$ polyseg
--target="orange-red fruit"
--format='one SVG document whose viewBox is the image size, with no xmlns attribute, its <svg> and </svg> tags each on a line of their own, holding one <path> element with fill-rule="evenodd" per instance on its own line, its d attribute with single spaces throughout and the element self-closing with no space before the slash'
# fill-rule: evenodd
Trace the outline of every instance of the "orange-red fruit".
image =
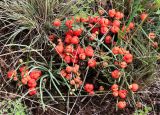
<svg viewBox="0 0 160 115">
<path fill-rule="evenodd" d="M 79 70 L 79 65 L 75 64 L 75 66 L 73 68 L 73 73 L 77 73 Z"/>
<path fill-rule="evenodd" d="M 118 97 L 118 91 L 113 91 L 112 94 L 114 97 Z"/>
<path fill-rule="evenodd" d="M 113 91 L 117 91 L 118 89 L 118 85 L 117 84 L 113 84 L 111 87 L 112 92 Z"/>
<path fill-rule="evenodd" d="M 123 58 L 123 60 L 127 63 L 131 63 L 133 61 L 133 57 L 132 54 L 125 54 Z"/>
<path fill-rule="evenodd" d="M 69 80 L 73 77 L 72 76 L 71 74 L 67 74 L 65 78 L 68 80 Z"/>
<path fill-rule="evenodd" d="M 94 33 L 99 32 L 99 28 L 97 27 L 93 27 L 95 28 L 92 28 L 91 32 Z"/>
<path fill-rule="evenodd" d="M 112 78 L 117 79 L 120 77 L 120 71 L 119 70 L 115 70 L 111 72 L 111 74 Z"/>
<path fill-rule="evenodd" d="M 111 11 L 110 9 L 108 13 L 110 17 L 114 17 L 116 13 L 115 9 L 112 9 Z"/>
<path fill-rule="evenodd" d="M 28 80 L 28 85 L 31 89 L 32 88 L 36 87 L 37 84 L 35 79 L 32 79 Z"/>
<path fill-rule="evenodd" d="M 120 67 L 122 68 L 126 68 L 127 67 L 127 63 L 124 61 L 122 62 L 120 62 Z"/>
<path fill-rule="evenodd" d="M 126 106 L 126 102 L 124 101 L 120 101 L 117 103 L 117 107 L 120 109 L 124 109 Z"/>
<path fill-rule="evenodd" d="M 129 88 L 130 89 L 134 92 L 136 92 L 139 88 L 138 84 L 134 83 L 130 85 Z"/>
<path fill-rule="evenodd" d="M 37 80 L 41 75 L 43 73 L 39 70 L 34 70 L 30 72 L 30 78 Z"/>
<path fill-rule="evenodd" d="M 93 59 L 89 59 L 88 62 L 88 66 L 94 68 L 92 67 L 96 67 L 96 61 Z"/>
<path fill-rule="evenodd" d="M 55 49 L 58 53 L 62 53 L 64 51 L 64 47 L 61 43 L 59 46 L 58 44 L 55 48 Z"/>
<path fill-rule="evenodd" d="M 75 30 L 74 29 L 73 34 L 76 36 L 80 36 L 82 33 L 82 29 L 80 28 Z"/>
<path fill-rule="evenodd" d="M 66 71 L 65 70 L 61 70 L 60 73 L 61 76 L 64 77 L 67 75 Z"/>
<path fill-rule="evenodd" d="M 113 33 L 118 33 L 119 29 L 120 28 L 116 26 L 112 26 L 111 31 Z"/>
<path fill-rule="evenodd" d="M 9 78 L 16 77 L 17 76 L 17 72 L 14 70 L 10 70 L 9 72 L 8 70 L 7 77 Z"/>
<path fill-rule="evenodd" d="M 110 30 L 106 27 L 102 27 L 101 26 L 100 31 L 102 34 L 105 34 Z"/>
<path fill-rule="evenodd" d="M 114 26 L 120 27 L 120 21 L 116 20 L 114 20 L 112 24 Z"/>
<path fill-rule="evenodd" d="M 71 62 L 73 63 L 77 63 L 78 61 L 78 56 L 76 54 L 75 56 L 71 58 Z"/>
<path fill-rule="evenodd" d="M 55 19 L 53 23 L 52 24 L 53 26 L 58 27 L 61 25 L 61 21 L 59 19 Z"/>
<path fill-rule="evenodd" d="M 119 49 L 119 47 L 116 47 L 112 48 L 113 55 L 114 54 L 119 54 L 120 47 Z"/>
<path fill-rule="evenodd" d="M 70 41 L 71 44 L 78 44 L 79 42 L 79 38 L 77 36 L 73 36 L 71 40 Z"/>
<path fill-rule="evenodd" d="M 84 49 L 80 46 L 78 46 L 76 50 L 76 53 L 79 54 L 84 53 Z"/>
<path fill-rule="evenodd" d="M 66 67 L 66 72 L 69 73 L 71 73 L 73 71 L 73 67 L 69 66 Z"/>
<path fill-rule="evenodd" d="M 20 72 L 27 71 L 27 66 L 21 66 L 19 69 Z"/>
<path fill-rule="evenodd" d="M 37 92 L 35 88 L 29 88 L 29 95 L 31 96 L 36 94 Z"/>
<path fill-rule="evenodd" d="M 28 81 L 29 80 L 25 77 L 21 79 L 22 84 L 26 85 Z"/>
<path fill-rule="evenodd" d="M 87 56 L 92 57 L 94 55 L 94 51 L 92 47 L 91 46 L 87 46 L 85 50 L 86 57 Z"/>
<path fill-rule="evenodd" d="M 81 53 L 80 55 L 79 53 L 79 59 L 84 60 L 86 59 L 86 54 L 85 53 Z"/>
<path fill-rule="evenodd" d="M 65 48 L 65 52 L 68 53 L 72 53 L 73 51 L 73 46 L 71 45 L 67 45 Z"/>
<path fill-rule="evenodd" d="M 71 85 L 75 85 L 76 84 L 74 80 L 71 80 L 70 83 Z"/>
<path fill-rule="evenodd" d="M 91 84 L 87 83 L 84 87 L 84 90 L 89 93 L 93 91 L 94 87 L 93 84 Z"/>
<path fill-rule="evenodd" d="M 134 23 L 132 21 L 129 25 L 130 30 L 131 29 L 134 29 Z"/>
<path fill-rule="evenodd" d="M 148 16 L 148 14 L 146 13 L 142 13 L 140 16 L 141 20 L 144 21 Z"/>
<path fill-rule="evenodd" d="M 72 36 L 70 35 L 66 35 L 65 39 L 65 43 L 70 44 L 70 42 L 72 38 Z"/>
<path fill-rule="evenodd" d="M 110 44 L 112 39 L 112 37 L 108 35 L 108 36 L 105 37 L 105 42 L 106 44 Z"/>
<path fill-rule="evenodd" d="M 73 20 L 67 20 L 65 23 L 68 28 L 72 28 L 73 22 Z"/>
<path fill-rule="evenodd" d="M 89 95 L 94 95 L 95 93 L 96 92 L 93 91 L 89 92 Z"/>
<path fill-rule="evenodd" d="M 127 95 L 127 90 L 119 90 L 118 93 L 119 97 L 123 99 L 125 99 Z"/>
<path fill-rule="evenodd" d="M 148 36 L 149 36 L 150 39 L 154 39 L 156 37 L 155 33 L 151 32 L 150 32 Z"/>
<path fill-rule="evenodd" d="M 101 18 L 99 21 L 100 26 L 103 27 L 107 27 L 109 23 L 109 20 L 104 18 Z"/>
<path fill-rule="evenodd" d="M 71 63 L 71 58 L 68 54 L 66 57 L 65 55 L 64 61 L 67 63 Z"/>
<path fill-rule="evenodd" d="M 13 77 L 14 82 L 15 81 L 18 81 L 18 78 L 17 77 Z"/>
<path fill-rule="evenodd" d="M 124 16 L 124 14 L 120 12 L 116 12 L 115 16 L 116 20 L 117 18 L 118 20 L 123 18 Z"/>
</svg>

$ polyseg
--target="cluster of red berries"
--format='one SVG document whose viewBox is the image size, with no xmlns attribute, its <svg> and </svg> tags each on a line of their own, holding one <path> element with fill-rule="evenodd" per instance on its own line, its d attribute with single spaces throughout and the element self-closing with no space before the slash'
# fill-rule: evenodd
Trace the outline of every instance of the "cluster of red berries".
<svg viewBox="0 0 160 115">
<path fill-rule="evenodd" d="M 125 101 L 128 91 L 125 89 L 121 90 L 123 89 L 119 90 L 119 86 L 117 84 L 113 84 L 111 87 L 112 93 L 114 97 L 118 97 L 119 96 L 122 100 L 123 101 L 119 101 L 117 105 L 119 109 L 122 109 L 126 107 L 126 102 Z M 129 89 L 134 92 L 136 92 L 139 88 L 138 84 L 134 83 L 130 85 L 129 85 L 128 89 Z"/>
<path fill-rule="evenodd" d="M 17 72 L 16 70 L 12 70 L 8 71 L 7 76 L 7 77 L 11 79 L 12 77 L 14 81 L 18 81 L 22 83 L 24 85 L 28 85 L 29 91 L 29 95 L 31 95 L 31 96 L 36 94 L 37 92 L 36 88 L 37 84 L 37 81 L 42 74 L 42 73 L 41 71 L 36 69 L 31 71 L 29 74 L 29 69 L 28 71 L 27 66 L 23 66 L 19 68 L 21 78 L 20 76 L 20 78 L 19 80 L 17 76 Z"/>
<path fill-rule="evenodd" d="M 116 69 L 111 72 L 111 75 L 115 80 L 120 78 L 121 76 L 121 69 L 126 69 L 129 64 L 133 62 L 133 56 L 129 51 L 124 48 L 117 46 L 116 45 L 116 40 L 111 37 L 116 34 L 120 31 L 126 33 L 124 34 L 131 32 L 135 27 L 134 23 L 132 22 L 129 23 L 127 27 L 124 23 L 120 20 L 124 18 L 124 14 L 121 12 L 114 10 L 116 9 L 112 9 L 108 11 L 108 17 L 101 16 L 105 13 L 102 9 L 99 12 L 100 16 L 88 16 L 87 18 L 79 17 L 75 17 L 77 18 L 72 17 L 64 22 L 66 27 L 65 36 L 64 38 L 59 38 L 58 36 L 57 43 L 55 41 L 55 35 L 51 34 L 48 39 L 56 44 L 55 49 L 56 51 L 59 55 L 66 63 L 70 65 L 73 64 L 73 67 L 69 66 L 66 67 L 66 69 L 61 70 L 61 76 L 65 77 L 66 79 L 70 81 L 70 84 L 75 86 L 75 85 L 79 87 L 82 83 L 82 81 L 80 77 L 73 77 L 72 73 L 73 74 L 77 74 L 79 70 L 79 61 L 83 61 L 86 62 L 87 60 L 88 67 L 93 68 L 94 68 L 98 65 L 97 60 L 98 60 L 95 54 L 94 47 L 90 45 L 86 45 L 86 44 L 96 42 L 99 38 L 99 36 L 105 36 L 103 40 L 105 44 L 110 46 L 111 43 L 113 47 L 112 52 L 114 56 L 121 57 L 120 61 L 116 61 L 114 64 L 120 69 Z M 124 89 L 125 90 L 117 90 L 119 89 L 117 84 L 114 84 L 111 88 L 115 97 L 120 97 L 121 99 L 125 99 L 127 95 L 128 91 Z M 87 82 L 84 86 L 84 90 L 91 95 L 94 94 L 94 85 Z M 55 19 L 52 25 L 57 29 L 61 28 L 62 23 L 59 19 Z M 126 103 L 124 100 L 118 102 L 117 106 L 122 109 L 126 107 Z M 128 87 L 134 92 L 138 90 L 138 86 L 137 84 L 133 84 Z M 145 14 L 142 14 L 140 18 L 144 21 L 147 17 L 148 15 L 144 13 Z M 80 44 L 81 40 L 85 40 L 88 41 L 81 46 Z M 102 91 L 104 90 L 104 86 L 100 86 L 99 90 Z M 90 30 L 91 31 L 86 33 L 85 34 L 86 30 Z M 125 34 L 122 38 L 126 40 Z M 82 26 L 76 26 L 78 25 L 84 25 Z"/>
</svg>

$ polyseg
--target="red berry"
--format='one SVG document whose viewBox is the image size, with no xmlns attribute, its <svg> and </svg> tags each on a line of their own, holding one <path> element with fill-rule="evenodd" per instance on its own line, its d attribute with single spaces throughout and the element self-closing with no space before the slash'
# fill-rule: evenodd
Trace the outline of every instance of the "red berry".
<svg viewBox="0 0 160 115">
<path fill-rule="evenodd" d="M 43 73 L 39 70 L 34 70 L 30 72 L 30 78 L 37 80 L 41 75 Z"/>
<path fill-rule="evenodd" d="M 55 20 L 52 24 L 53 26 L 58 27 L 61 25 L 61 21 L 59 19 L 55 19 Z"/>
<path fill-rule="evenodd" d="M 92 47 L 91 46 L 87 46 L 85 50 L 86 57 L 87 56 L 92 57 L 94 55 L 94 51 Z"/>
<path fill-rule="evenodd" d="M 119 70 L 115 70 L 111 72 L 111 74 L 112 78 L 117 79 L 120 77 L 120 71 Z"/>
<path fill-rule="evenodd" d="M 65 48 L 65 52 L 68 53 L 72 53 L 73 51 L 73 46 L 71 45 L 67 45 Z"/>
<path fill-rule="evenodd" d="M 95 28 L 92 28 L 91 32 L 94 33 L 99 32 L 99 28 L 97 27 L 93 27 Z"/>
<path fill-rule="evenodd" d="M 155 33 L 151 32 L 150 32 L 148 36 L 149 36 L 150 39 L 154 39 L 156 37 Z"/>
<path fill-rule="evenodd" d="M 26 71 L 28 67 L 26 66 L 21 66 L 19 69 L 20 72 Z"/>
<path fill-rule="evenodd" d="M 28 81 L 29 80 L 25 77 L 21 79 L 22 84 L 26 85 Z"/>
<path fill-rule="evenodd" d="M 127 63 L 131 63 L 133 61 L 133 57 L 132 54 L 125 54 L 123 58 L 123 60 Z"/>
<path fill-rule="evenodd" d="M 35 88 L 29 88 L 29 95 L 31 96 L 36 94 L 37 92 Z"/>
<path fill-rule="evenodd" d="M 81 27 L 80 29 L 74 30 L 73 33 L 75 36 L 80 36 L 82 32 L 82 31 Z"/>
<path fill-rule="evenodd" d="M 116 12 L 115 16 L 116 20 L 117 18 L 118 20 L 123 18 L 124 16 L 124 14 L 120 12 Z"/>
<path fill-rule="evenodd" d="M 73 44 L 78 44 L 79 42 L 79 38 L 77 36 L 73 36 L 71 40 L 69 41 Z"/>
<path fill-rule="evenodd" d="M 134 23 L 132 21 L 129 25 L 130 30 L 131 29 L 134 29 Z"/>
<path fill-rule="evenodd" d="M 115 34 L 116 33 L 118 33 L 119 29 L 120 28 L 116 26 L 112 26 L 111 31 L 111 32 Z"/>
<path fill-rule="evenodd" d="M 118 97 L 118 91 L 113 91 L 112 94 L 114 97 Z"/>
<path fill-rule="evenodd" d="M 99 21 L 100 26 L 103 27 L 107 27 L 109 23 L 109 20 L 104 18 L 101 18 Z"/>
<path fill-rule="evenodd" d="M 91 84 L 87 83 L 86 85 L 85 83 L 84 90 L 89 93 L 93 91 L 94 87 L 93 84 Z"/>
<path fill-rule="evenodd" d="M 114 17 L 116 13 L 115 9 L 112 9 L 111 11 L 110 9 L 108 13 L 110 17 Z"/>
<path fill-rule="evenodd" d="M 7 72 L 7 76 L 8 78 L 17 77 L 17 72 L 15 70 L 11 70 Z"/>
<path fill-rule="evenodd" d="M 123 61 L 123 62 L 120 63 L 120 67 L 122 68 L 126 68 L 127 67 L 127 63 Z"/>
<path fill-rule="evenodd" d="M 129 88 L 130 89 L 135 92 L 139 89 L 139 88 L 138 84 L 134 83 L 130 85 Z"/>
<path fill-rule="evenodd" d="M 72 37 L 71 35 L 66 35 L 65 39 L 65 43 L 70 44 Z"/>
<path fill-rule="evenodd" d="M 120 27 L 120 21 L 116 20 L 114 20 L 112 24 L 113 26 Z"/>
<path fill-rule="evenodd" d="M 80 55 L 79 53 L 79 59 L 84 60 L 85 60 L 86 56 L 86 54 L 85 53 L 81 53 Z"/>
<path fill-rule="evenodd" d="M 140 16 L 141 20 L 144 21 L 148 16 L 148 14 L 146 13 L 142 13 Z"/>
<path fill-rule="evenodd" d="M 66 57 L 65 55 L 64 61 L 67 63 L 71 63 L 71 58 L 68 54 Z"/>
<path fill-rule="evenodd" d="M 71 73 L 73 71 L 73 67 L 69 66 L 66 67 L 66 72 L 69 73 Z"/>
<path fill-rule="evenodd" d="M 118 93 L 119 97 L 123 99 L 125 99 L 127 95 L 127 90 L 119 90 Z"/>
<path fill-rule="evenodd" d="M 100 30 L 101 33 L 104 34 L 108 33 L 109 31 L 110 30 L 106 27 L 101 27 Z"/>
<path fill-rule="evenodd" d="M 105 37 L 105 42 L 106 44 L 110 44 L 112 39 L 112 37 L 108 35 L 108 36 Z"/>
<path fill-rule="evenodd" d="M 71 20 L 67 20 L 65 23 L 68 28 L 72 28 L 73 21 Z"/>
<path fill-rule="evenodd" d="M 66 71 L 65 70 L 61 70 L 60 73 L 61 76 L 64 77 L 67 75 Z"/>
<path fill-rule="evenodd" d="M 92 67 L 96 67 L 96 61 L 93 59 L 89 59 L 88 62 L 88 66 L 94 68 Z"/>
<path fill-rule="evenodd" d="M 55 48 L 55 49 L 57 52 L 58 53 L 62 53 L 64 50 L 64 46 L 60 44 L 61 45 L 57 45 Z"/>
<path fill-rule="evenodd" d="M 120 101 L 117 103 L 117 107 L 120 109 L 124 109 L 126 106 L 126 102 L 124 101 Z"/>
<path fill-rule="evenodd" d="M 35 79 L 32 79 L 28 80 L 28 85 L 31 89 L 32 88 L 36 87 L 37 84 Z"/>
<path fill-rule="evenodd" d="M 113 91 L 117 91 L 118 89 L 118 85 L 117 84 L 113 84 L 111 87 L 112 92 Z"/>
</svg>

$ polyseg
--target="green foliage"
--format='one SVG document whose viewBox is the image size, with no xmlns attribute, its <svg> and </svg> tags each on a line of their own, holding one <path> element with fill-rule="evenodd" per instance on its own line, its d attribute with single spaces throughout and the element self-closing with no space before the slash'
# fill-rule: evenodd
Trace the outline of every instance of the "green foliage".
<svg viewBox="0 0 160 115">
<path fill-rule="evenodd" d="M 142 109 L 136 110 L 134 114 L 135 115 L 148 115 L 149 113 L 152 109 L 151 107 L 146 106 Z"/>
<path fill-rule="evenodd" d="M 0 112 L 1 115 L 5 114 L 10 115 L 27 115 L 27 113 L 26 106 L 22 104 L 19 100 L 15 100 L 15 101 L 8 99 L 10 100 L 5 100 L 1 102 L 0 103 L 0 109 L 1 107 Z"/>
</svg>

